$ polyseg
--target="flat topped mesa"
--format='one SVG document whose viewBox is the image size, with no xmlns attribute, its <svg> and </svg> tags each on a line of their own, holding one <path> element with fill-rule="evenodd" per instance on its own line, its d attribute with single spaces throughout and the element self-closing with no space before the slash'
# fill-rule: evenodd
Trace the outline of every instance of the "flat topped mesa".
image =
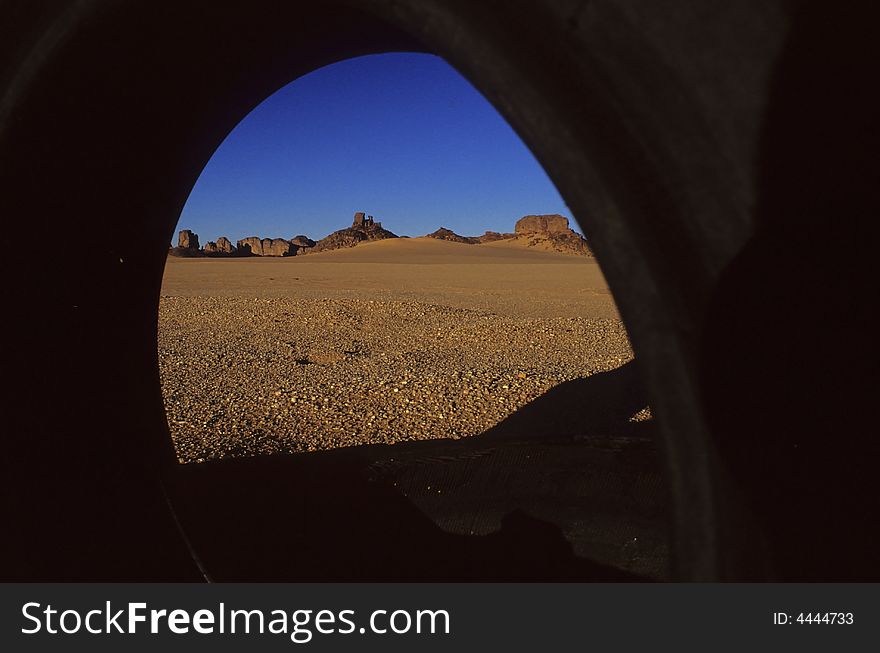
<svg viewBox="0 0 880 653">
<path fill-rule="evenodd" d="M 585 238 L 570 228 L 568 219 L 558 214 L 544 214 L 542 215 L 527 215 L 518 220 L 515 225 L 515 239 L 531 247 L 569 254 L 588 256 L 593 255 Z"/>
<path fill-rule="evenodd" d="M 516 234 L 531 233 L 566 234 L 570 232 L 569 222 L 567 218 L 558 214 L 546 214 L 542 215 L 531 215 L 525 216 L 516 222 L 515 230 Z"/>
</svg>

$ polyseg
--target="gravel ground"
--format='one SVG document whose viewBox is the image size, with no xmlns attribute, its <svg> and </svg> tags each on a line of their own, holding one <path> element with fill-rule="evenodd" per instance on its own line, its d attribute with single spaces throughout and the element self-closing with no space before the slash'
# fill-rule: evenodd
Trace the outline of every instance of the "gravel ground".
<svg viewBox="0 0 880 653">
<path fill-rule="evenodd" d="M 159 357 L 163 392 L 170 426 L 180 462 L 198 462 L 225 457 L 315 450 L 370 443 L 391 443 L 415 439 L 460 438 L 478 435 L 559 383 L 618 367 L 633 357 L 625 330 L 618 318 L 518 316 L 416 301 L 337 298 L 315 299 L 179 296 L 163 296 L 160 302 Z"/>
</svg>

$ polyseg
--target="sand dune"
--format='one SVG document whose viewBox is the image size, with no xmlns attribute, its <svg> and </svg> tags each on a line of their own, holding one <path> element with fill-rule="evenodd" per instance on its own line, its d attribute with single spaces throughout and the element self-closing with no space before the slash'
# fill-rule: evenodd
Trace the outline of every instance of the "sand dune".
<svg viewBox="0 0 880 653">
<path fill-rule="evenodd" d="M 191 259 L 168 257 L 162 293 L 167 296 L 196 296 L 318 299 L 322 298 L 401 299 L 516 316 L 617 318 L 617 311 L 606 283 L 594 259 L 518 248 L 489 245 L 471 245 L 426 238 L 403 238 L 364 243 L 352 248 L 286 258 Z"/>
<path fill-rule="evenodd" d="M 425 237 L 391 239 L 362 243 L 353 248 L 335 250 L 308 255 L 302 258 L 322 261 L 374 263 L 406 263 L 415 264 L 438 263 L 452 264 L 473 263 L 508 263 L 539 264 L 543 263 L 574 264 L 585 262 L 574 257 L 552 252 L 526 248 L 526 245 L 514 240 L 473 245 Z"/>
<path fill-rule="evenodd" d="M 486 248 L 498 251 L 511 252 L 520 252 L 526 254 L 550 254 L 556 257 L 560 257 L 568 259 L 583 259 L 584 257 L 572 253 L 564 254 L 559 253 L 557 249 L 559 245 L 551 240 L 540 236 L 535 235 L 494 241 L 480 244 L 479 248 Z"/>
</svg>

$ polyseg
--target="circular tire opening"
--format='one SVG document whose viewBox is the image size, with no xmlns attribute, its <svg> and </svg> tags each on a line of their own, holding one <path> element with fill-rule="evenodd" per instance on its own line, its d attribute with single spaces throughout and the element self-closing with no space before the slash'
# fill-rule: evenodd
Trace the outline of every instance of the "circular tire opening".
<svg viewBox="0 0 880 653">
<path fill-rule="evenodd" d="M 568 212 L 544 174 L 500 118 L 453 70 L 425 55 L 388 55 L 336 64 L 280 90 L 239 124 L 205 169 L 182 216 L 180 227 L 214 228 L 204 248 L 194 230 L 184 229 L 169 253 L 159 312 L 159 364 L 170 429 L 180 463 L 207 463 L 202 470 L 180 469 L 182 524 L 207 569 L 217 580 L 609 580 L 664 579 L 669 574 L 666 495 L 650 414 L 625 329 L 587 241 L 559 214 L 522 217 L 505 206 L 535 204 Z M 349 176 L 328 194 L 350 205 L 364 194 L 390 208 L 391 217 L 357 212 L 349 227 L 338 217 L 310 221 L 309 204 L 330 204 L 327 191 L 317 191 L 324 150 L 365 151 L 378 137 L 394 141 L 359 167 L 339 156 L 326 162 L 325 179 L 344 167 Z M 306 120 L 304 106 L 336 106 L 353 96 L 371 75 L 375 94 L 396 98 L 393 104 L 374 106 L 368 119 L 336 108 L 334 121 Z M 273 219 L 285 213 L 283 232 L 241 237 Z M 274 207 L 235 196 L 297 196 Z M 398 158 L 423 169 L 424 180 L 398 167 Z M 262 146 L 266 161 L 287 160 L 276 171 L 254 154 Z M 426 99 L 412 95 L 433 85 L 445 89 Z M 286 146 L 267 133 L 292 132 Z M 444 217 L 424 207 L 449 206 Z M 276 189 L 261 175 L 283 178 Z M 430 109 L 448 102 L 462 110 Z M 254 475 L 266 476 L 256 485 L 245 480 Z M 242 155 L 256 171 L 243 170 Z M 462 161 L 467 154 L 487 161 Z"/>
</svg>

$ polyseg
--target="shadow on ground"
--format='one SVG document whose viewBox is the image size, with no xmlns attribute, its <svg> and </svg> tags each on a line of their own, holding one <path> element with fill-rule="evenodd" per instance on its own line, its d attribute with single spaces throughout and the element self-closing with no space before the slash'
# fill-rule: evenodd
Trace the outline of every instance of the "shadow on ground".
<svg viewBox="0 0 880 653">
<path fill-rule="evenodd" d="M 560 384 L 552 388 L 543 395 L 520 409 L 483 434 L 479 438 L 502 439 L 595 436 L 607 435 L 626 436 L 649 435 L 641 423 L 628 421 L 636 413 L 648 405 L 635 361 L 631 361 L 618 368 Z"/>
<path fill-rule="evenodd" d="M 482 435 L 458 441 L 449 440 L 366 446 L 304 454 L 236 459 L 176 468 L 168 480 L 178 516 L 211 578 L 222 581 L 614 581 L 665 579 L 667 572 L 666 495 L 648 426 L 627 421 L 645 404 L 634 362 L 619 369 L 560 385 Z"/>
</svg>

